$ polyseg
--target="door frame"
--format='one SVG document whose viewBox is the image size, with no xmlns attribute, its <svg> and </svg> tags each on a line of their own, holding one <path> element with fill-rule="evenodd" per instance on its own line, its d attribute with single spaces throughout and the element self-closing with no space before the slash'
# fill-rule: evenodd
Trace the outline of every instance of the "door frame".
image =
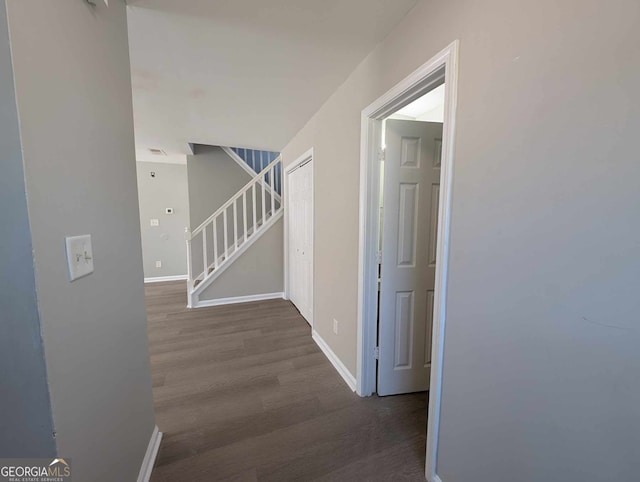
<svg viewBox="0 0 640 482">
<path fill-rule="evenodd" d="M 442 368 L 446 315 L 447 283 L 449 259 L 454 152 L 455 117 L 457 104 L 458 55 L 460 41 L 456 40 L 364 109 L 361 115 L 360 202 L 359 224 L 360 228 L 359 251 L 357 335 L 357 393 L 361 396 L 370 396 L 376 391 L 376 358 L 378 319 L 378 264 L 377 259 L 379 228 L 379 192 L 380 172 L 379 165 L 382 135 L 382 120 L 394 112 L 428 92 L 444 78 L 446 84 L 443 131 L 436 269 L 432 342 L 432 357 L 427 437 L 426 476 L 429 481 L 437 481 L 436 468 L 442 384 Z"/>
<path fill-rule="evenodd" d="M 314 158 L 314 150 L 311 148 L 284 168 L 283 185 L 284 226 L 284 298 L 290 300 L 289 271 L 289 223 L 288 219 L 289 199 L 288 193 L 289 185 L 289 177 L 291 173 L 304 164 L 311 162 L 311 209 L 312 213 L 311 232 L 312 253 L 311 258 L 311 274 L 310 278 L 312 283 L 311 290 L 312 294 L 311 307 L 311 320 L 309 320 L 312 330 L 314 325 L 315 303 L 314 261 L 315 251 L 315 203 Z"/>
</svg>

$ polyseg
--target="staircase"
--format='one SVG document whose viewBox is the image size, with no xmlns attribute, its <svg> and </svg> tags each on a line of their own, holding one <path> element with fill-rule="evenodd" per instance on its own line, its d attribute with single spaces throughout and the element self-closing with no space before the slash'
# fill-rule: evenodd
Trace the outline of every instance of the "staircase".
<svg viewBox="0 0 640 482">
<path fill-rule="evenodd" d="M 283 208 L 280 195 L 282 183 L 281 175 L 282 169 L 281 157 L 277 157 L 264 165 L 254 162 L 251 169 L 259 169 L 251 180 L 193 231 L 186 230 L 187 247 L 188 303 L 189 308 L 197 307 L 200 294 L 275 223 L 283 216 Z"/>
<path fill-rule="evenodd" d="M 267 166 L 280 156 L 278 152 L 267 151 L 229 147 L 222 147 L 225 152 L 248 172 L 253 175 L 261 172 Z M 275 187 L 276 194 L 281 195 L 281 165 L 277 164 L 274 174 L 276 178 Z"/>
</svg>

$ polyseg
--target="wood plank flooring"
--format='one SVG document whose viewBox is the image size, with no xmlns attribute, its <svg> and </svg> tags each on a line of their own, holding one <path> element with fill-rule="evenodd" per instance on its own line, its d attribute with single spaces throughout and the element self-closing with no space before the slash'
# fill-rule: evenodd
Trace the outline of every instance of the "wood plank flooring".
<svg viewBox="0 0 640 482">
<path fill-rule="evenodd" d="M 164 435 L 157 463 L 152 476 L 152 482 L 202 481 L 424 481 L 424 471 L 427 393 L 362 399 L 350 390 L 311 338 L 309 326 L 292 304 L 283 299 L 192 310 L 186 309 L 186 286 L 184 282 L 147 284 L 150 353 L 157 424 Z"/>
</svg>

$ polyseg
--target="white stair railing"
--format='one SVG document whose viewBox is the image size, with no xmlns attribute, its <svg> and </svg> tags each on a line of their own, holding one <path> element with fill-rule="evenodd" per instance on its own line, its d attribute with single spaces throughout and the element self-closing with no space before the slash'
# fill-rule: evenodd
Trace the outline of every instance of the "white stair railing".
<svg viewBox="0 0 640 482">
<path fill-rule="evenodd" d="M 283 207 L 276 189 L 281 181 L 279 178 L 282 171 L 282 159 L 278 157 L 266 167 L 193 231 L 186 230 L 187 252 L 188 298 L 190 307 L 194 305 L 195 296 L 207 286 L 265 230 L 279 218 Z"/>
</svg>

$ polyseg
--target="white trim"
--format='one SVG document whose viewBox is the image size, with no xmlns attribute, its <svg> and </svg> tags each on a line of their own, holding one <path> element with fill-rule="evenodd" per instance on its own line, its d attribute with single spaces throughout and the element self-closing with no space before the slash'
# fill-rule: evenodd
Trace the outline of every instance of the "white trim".
<svg viewBox="0 0 640 482">
<path fill-rule="evenodd" d="M 275 293 L 271 293 L 252 295 L 233 297 L 199 301 L 195 303 L 194 308 L 210 307 L 223 305 L 243 303 L 275 299 L 284 299 L 284 292 L 277 292 Z"/>
<path fill-rule="evenodd" d="M 350 389 L 355 392 L 356 390 L 356 379 L 331 349 L 324 339 L 319 334 L 316 330 L 312 330 L 312 338 L 344 380 Z"/>
<path fill-rule="evenodd" d="M 314 156 L 314 149 L 310 148 L 300 156 L 294 161 L 286 166 L 284 170 L 285 174 L 289 174 L 290 173 L 297 168 L 307 161 L 312 160 Z"/>
<path fill-rule="evenodd" d="M 312 165 L 311 177 L 312 191 L 311 208 L 312 212 L 311 237 L 312 246 L 311 269 L 312 293 L 311 320 L 308 320 L 313 329 L 314 324 L 315 304 L 315 283 L 314 274 L 315 242 L 315 177 L 314 172 L 315 168 L 314 157 L 314 149 L 310 148 L 290 164 L 284 167 L 282 189 L 284 210 L 287 214 L 288 206 L 288 191 L 289 175 L 299 167 L 311 161 Z M 289 285 L 289 229 L 288 216 L 285 214 L 284 223 L 284 290 L 284 297 L 288 300 L 290 296 Z"/>
<path fill-rule="evenodd" d="M 158 427 L 156 425 L 153 431 L 138 475 L 137 482 L 148 482 L 150 479 L 158 453 L 163 433 L 159 431 Z"/>
<path fill-rule="evenodd" d="M 173 281 L 181 281 L 186 280 L 188 279 L 188 275 L 183 275 L 166 276 L 158 277 L 145 277 L 144 279 L 144 283 L 155 283 Z"/>
<path fill-rule="evenodd" d="M 442 365 L 446 316 L 447 281 L 449 257 L 454 151 L 455 116 L 457 101 L 458 41 L 456 40 L 362 111 L 361 122 L 360 199 L 360 229 L 357 330 L 357 393 L 364 397 L 374 393 L 376 385 L 376 369 L 375 349 L 377 342 L 377 263 L 376 259 L 379 228 L 379 170 L 377 166 L 378 151 L 381 144 L 381 120 L 432 89 L 433 85 L 444 80 L 446 84 L 438 231 L 432 354 L 425 476 L 431 482 L 440 482 L 436 470 L 442 384 Z"/>
</svg>

